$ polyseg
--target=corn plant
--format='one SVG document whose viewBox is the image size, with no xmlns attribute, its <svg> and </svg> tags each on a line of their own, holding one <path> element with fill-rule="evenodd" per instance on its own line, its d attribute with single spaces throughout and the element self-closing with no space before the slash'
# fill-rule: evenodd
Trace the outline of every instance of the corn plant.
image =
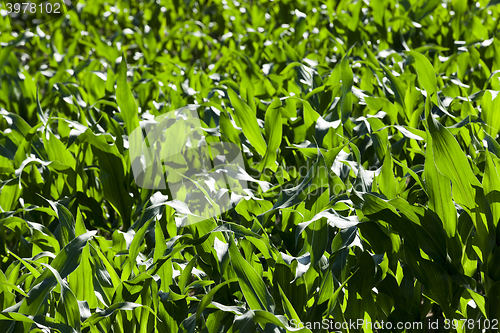
<svg viewBox="0 0 500 333">
<path fill-rule="evenodd" d="M 83 0 L 64 8 L 64 14 L 27 22 L 10 12 L 7 0 L 0 6 L 0 332 L 152 333 L 157 332 L 425 332 L 435 328 L 460 332 L 498 331 L 500 315 L 500 96 L 500 41 L 498 37 L 499 1 L 404 1 L 194 0 L 125 1 Z M 342 325 L 362 320 L 365 326 Z M 225 162 L 237 159 L 242 163 L 231 166 Z M 177 148 L 184 153 L 168 155 Z"/>
</svg>

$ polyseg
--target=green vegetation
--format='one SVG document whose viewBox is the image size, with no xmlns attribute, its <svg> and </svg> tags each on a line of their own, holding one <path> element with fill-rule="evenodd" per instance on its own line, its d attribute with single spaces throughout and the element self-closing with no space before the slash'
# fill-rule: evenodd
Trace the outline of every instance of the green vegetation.
<svg viewBox="0 0 500 333">
<path fill-rule="evenodd" d="M 194 0 L 120 1 L 84 0 L 65 15 L 30 30 L 21 30 L 17 20 L 12 27 L 3 3 L 0 14 L 0 332 L 229 332 L 326 332 L 316 327 L 297 329 L 295 323 L 318 323 L 325 319 L 343 323 L 360 319 L 394 325 L 387 332 L 419 332 L 423 329 L 396 329 L 397 323 L 426 322 L 426 316 L 457 321 L 456 332 L 482 332 L 500 320 L 500 96 L 500 5 L 500 1 L 372 0 L 343 1 L 255 0 Z M 237 174 L 249 181 L 250 191 L 230 210 L 199 223 L 179 224 L 179 214 L 185 213 L 168 189 L 155 190 L 137 186 L 132 170 L 130 133 L 152 118 L 189 105 L 197 111 L 209 140 L 231 142 L 243 151 L 245 170 Z M 348 327 L 343 332 L 362 331 Z"/>
</svg>

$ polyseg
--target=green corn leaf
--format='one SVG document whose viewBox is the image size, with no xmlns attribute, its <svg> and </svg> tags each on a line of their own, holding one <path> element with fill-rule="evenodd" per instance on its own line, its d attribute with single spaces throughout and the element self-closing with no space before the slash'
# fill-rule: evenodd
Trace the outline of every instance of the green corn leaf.
<svg viewBox="0 0 500 333">
<path fill-rule="evenodd" d="M 83 249 L 86 245 L 89 239 L 97 233 L 95 231 L 91 231 L 74 239 L 64 248 L 58 254 L 51 264 L 51 265 L 59 274 L 62 280 L 71 273 L 79 266 L 81 256 Z M 28 298 L 24 299 L 19 309 L 19 313 L 30 315 L 38 315 L 42 305 L 47 299 L 49 293 L 57 283 L 56 277 L 48 273 L 48 269 L 36 279 L 34 283 L 34 287 L 28 292 Z"/>
<path fill-rule="evenodd" d="M 267 140 L 268 140 L 266 152 L 259 166 L 259 170 L 261 171 L 265 168 L 268 168 L 274 172 L 276 172 L 278 165 L 276 161 L 277 153 L 282 140 L 282 127 L 281 106 L 282 104 L 280 99 L 275 99 L 269 106 L 266 111 L 265 118 L 265 128 Z"/>
<path fill-rule="evenodd" d="M 252 145 L 261 156 L 265 156 L 266 150 L 267 148 L 266 143 L 261 133 L 260 128 L 258 124 L 256 115 L 244 101 L 230 88 L 227 90 L 230 101 L 233 107 L 233 113 L 235 117 L 236 122 L 241 126 L 243 133 L 248 139 Z"/>
<path fill-rule="evenodd" d="M 146 233 L 150 225 L 154 219 L 151 219 L 145 223 L 134 236 L 129 248 L 129 255 L 127 261 L 127 263 L 122 272 L 121 280 L 123 281 L 127 280 L 132 272 L 138 273 L 136 266 L 136 259 L 140 251 L 140 246 L 141 248 Z"/>
<path fill-rule="evenodd" d="M 435 212 L 440 218 L 449 237 L 454 237 L 457 226 L 457 216 L 456 209 L 452 200 L 450 180 L 443 175 L 436 167 L 432 148 L 427 150 L 426 154 L 425 169 L 424 173 L 428 197 L 429 195 L 429 208 Z M 432 147 L 431 141 L 429 139 L 430 146 Z"/>
<path fill-rule="evenodd" d="M 428 98 L 438 92 L 438 86 L 436 77 L 436 73 L 434 68 L 428 59 L 423 55 L 415 51 L 406 52 L 415 59 L 415 63 L 417 72 L 417 77 L 420 84 L 426 91 Z"/>
<path fill-rule="evenodd" d="M 196 315 L 197 321 L 198 321 L 200 317 L 203 312 L 212 301 L 217 291 L 221 289 L 223 287 L 232 282 L 236 282 L 239 280 L 235 279 L 230 279 L 232 280 L 227 280 L 219 284 L 211 289 L 210 292 L 205 295 L 200 302 L 197 309 Z"/>
<path fill-rule="evenodd" d="M 483 191 L 481 184 L 473 173 L 466 156 L 453 136 L 448 129 L 444 127 L 431 116 L 429 110 L 426 111 L 428 129 L 432 138 L 431 143 L 434 160 L 438 171 L 446 177 L 451 180 L 453 187 L 453 197 L 454 201 L 468 211 L 473 220 L 478 236 L 474 238 L 474 243 L 478 248 L 477 252 L 482 261 L 487 260 L 488 254 L 492 248 L 495 236 L 493 232 L 493 216 L 489 205 Z"/>
<path fill-rule="evenodd" d="M 159 221 L 155 221 L 155 242 L 154 257 L 154 261 L 156 261 L 164 255 L 167 248 L 166 243 L 166 239 L 164 235 L 160 224 Z"/>
<path fill-rule="evenodd" d="M 361 10 L 364 4 L 364 2 L 362 1 L 357 1 L 356 5 L 354 7 L 352 12 L 352 16 L 351 20 L 349 20 L 348 28 L 352 31 L 355 31 L 358 26 L 360 20 L 360 16 Z"/>
<path fill-rule="evenodd" d="M 281 298 L 282 299 L 283 309 L 285 313 L 289 320 L 296 320 L 294 321 L 299 322 L 301 321 L 293 306 L 288 299 L 282 289 L 280 285 L 278 283 L 278 286 Z"/>
<path fill-rule="evenodd" d="M 342 94 L 340 107 L 342 118 L 345 121 L 349 114 L 351 113 L 353 101 L 352 97 L 353 73 L 348 61 L 347 55 L 342 58 L 340 65 L 340 75 L 342 82 L 341 90 Z"/>
<path fill-rule="evenodd" d="M 22 187 L 20 187 L 19 182 L 14 179 L 6 182 L 2 187 L 0 193 L 0 206 L 3 211 L 10 211 L 16 208 L 18 199 L 19 199 L 22 193 Z"/>
<path fill-rule="evenodd" d="M 275 304 L 274 306 L 274 301 L 262 279 L 255 270 L 242 256 L 232 238 L 231 237 L 229 247 L 229 255 L 232 266 L 238 278 L 238 281 L 246 301 L 251 309 L 262 309 L 270 312 L 274 312 Z"/>
<path fill-rule="evenodd" d="M 186 289 L 187 283 L 191 277 L 192 271 L 197 261 L 197 256 L 194 256 L 190 261 L 185 267 L 182 272 L 180 277 L 179 278 L 178 286 L 182 294 L 186 294 Z"/>
<path fill-rule="evenodd" d="M 432 117 L 428 117 L 427 122 L 432 139 L 431 143 L 432 147 L 432 152 L 435 164 L 439 172 L 451 180 L 454 186 L 453 197 L 458 204 L 462 205 L 471 210 L 475 208 L 474 190 L 473 186 L 481 186 L 480 182 L 476 178 L 471 169 L 468 161 L 464 153 L 456 140 L 450 132 Z"/>
<path fill-rule="evenodd" d="M 125 122 L 125 125 L 129 134 L 137 127 L 139 126 L 138 109 L 136 103 L 129 86 L 127 80 L 127 65 L 124 54 L 122 56 L 122 60 L 119 66 L 119 70 L 118 75 L 117 82 L 116 99 L 122 115 Z"/>
<path fill-rule="evenodd" d="M 57 213 L 59 220 L 60 225 L 62 242 L 61 247 L 65 246 L 71 241 L 75 238 L 75 227 L 76 223 L 71 213 L 67 208 L 62 205 L 57 203 L 56 205 L 57 209 Z"/>
<path fill-rule="evenodd" d="M 50 271 L 57 281 L 61 287 L 61 294 L 60 303 L 62 303 L 64 310 L 62 315 L 67 325 L 74 328 L 78 332 L 80 332 L 80 312 L 77 300 L 75 296 L 65 281 L 63 281 L 57 270 L 56 270 L 49 265 L 42 263 L 40 263 Z"/>
<path fill-rule="evenodd" d="M 96 297 L 94 283 L 94 273 L 93 268 L 91 262 L 91 253 L 90 249 L 87 245 L 83 250 L 82 253 L 79 266 L 68 277 L 68 281 L 71 289 L 74 290 L 76 298 L 82 300 L 86 300 L 90 308 L 97 308 L 98 304 L 98 301 Z"/>
<path fill-rule="evenodd" d="M 132 200 L 126 188 L 125 177 L 123 169 L 122 159 L 112 154 L 101 151 L 100 149 L 92 148 L 92 152 L 97 156 L 100 169 L 100 179 L 102 186 L 104 196 L 118 213 L 122 219 L 125 230 L 128 230 L 131 224 L 131 216 Z"/>
<path fill-rule="evenodd" d="M 38 278 L 41 274 L 40 272 L 25 260 L 22 258 L 21 258 L 14 253 L 13 252 L 9 252 L 9 253 L 22 263 L 30 272 L 35 278 Z"/>
<path fill-rule="evenodd" d="M 380 65 L 383 69 L 389 80 L 391 85 L 391 89 L 392 89 L 395 95 L 396 101 L 404 107 L 405 107 L 405 93 L 406 89 L 403 82 L 397 77 L 393 74 L 389 68 L 380 62 Z"/>
<path fill-rule="evenodd" d="M 62 142 L 50 132 L 46 132 L 47 135 L 43 136 L 45 146 L 47 150 L 48 156 L 51 161 L 57 161 L 64 165 L 66 165 L 70 167 L 74 170 L 76 166 L 76 161 L 72 154 Z"/>
<path fill-rule="evenodd" d="M 396 180 L 394 176 L 393 169 L 393 163 L 391 155 L 389 151 L 387 151 L 384 160 L 381 172 L 379 176 L 379 187 L 382 192 L 388 199 L 392 199 L 396 197 L 397 193 L 397 185 Z"/>
<path fill-rule="evenodd" d="M 486 151 L 486 164 L 484 173 L 483 182 L 484 193 L 486 196 L 486 198 L 491 206 L 493 217 L 493 221 L 496 228 L 500 219 L 500 177 L 498 173 L 498 158 L 492 154 L 488 151 Z"/>
<path fill-rule="evenodd" d="M 485 129 L 488 134 L 494 138 L 496 137 L 500 130 L 500 98 L 498 98 L 498 92 L 493 92 L 488 90 L 484 94 L 481 101 L 481 107 L 482 111 L 481 113 L 481 117 L 488 126 Z"/>
<path fill-rule="evenodd" d="M 78 208 L 77 213 L 77 215 L 75 223 L 75 236 L 79 236 L 88 232 L 86 228 L 80 208 Z"/>
<path fill-rule="evenodd" d="M 154 311 L 149 307 L 140 304 L 129 302 L 119 302 L 121 303 L 116 303 L 112 305 L 105 310 L 95 313 L 90 317 L 83 323 L 82 328 L 83 329 L 87 327 L 95 325 L 104 319 L 108 317 L 117 311 L 132 311 L 135 309 L 143 307 L 144 308 L 154 315 Z"/>
</svg>

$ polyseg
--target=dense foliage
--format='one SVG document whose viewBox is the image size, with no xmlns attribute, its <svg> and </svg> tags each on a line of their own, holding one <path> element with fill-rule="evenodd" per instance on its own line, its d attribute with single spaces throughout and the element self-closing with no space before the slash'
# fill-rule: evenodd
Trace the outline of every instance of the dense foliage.
<svg viewBox="0 0 500 333">
<path fill-rule="evenodd" d="M 500 318 L 500 140 L 500 76 L 499 1 L 375 0 L 277 0 L 119 1 L 87 0 L 60 18 L 26 31 L 11 25 L 4 4 L 0 14 L 0 332 L 325 332 L 316 326 L 298 329 L 296 323 L 318 323 L 327 318 L 340 323 L 359 320 L 393 323 L 392 332 L 417 332 L 423 329 L 396 329 L 396 323 L 426 322 L 426 317 L 473 321 L 473 325 L 458 325 L 457 332 L 481 332 Z M 240 174 L 252 184 L 249 192 L 231 210 L 196 224 L 178 224 L 179 208 L 168 191 L 138 187 L 131 168 L 129 134 L 156 116 L 187 106 L 196 109 L 209 137 L 235 144 L 244 152 L 245 171 Z"/>
</svg>

